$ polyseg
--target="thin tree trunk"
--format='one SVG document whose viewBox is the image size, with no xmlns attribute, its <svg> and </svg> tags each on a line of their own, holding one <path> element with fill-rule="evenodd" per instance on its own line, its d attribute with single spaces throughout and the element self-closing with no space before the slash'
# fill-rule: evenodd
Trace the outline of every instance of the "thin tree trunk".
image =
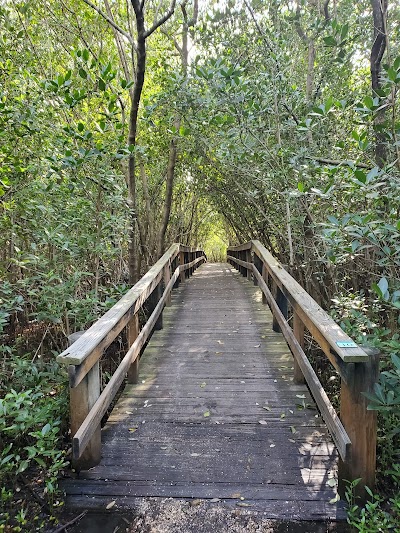
<svg viewBox="0 0 400 533">
<path fill-rule="evenodd" d="M 177 155 L 177 140 L 175 137 L 171 142 L 170 146 L 168 164 L 167 168 L 166 187 L 165 199 L 162 220 L 159 236 L 158 245 L 158 255 L 160 256 L 164 253 L 166 229 L 167 229 L 171 211 L 173 188 Z M 177 117 L 174 123 L 175 129 L 179 131 L 181 121 L 179 117 Z"/>
<path fill-rule="evenodd" d="M 138 0 L 132 0 L 132 5 L 135 13 L 137 34 L 136 65 L 136 72 L 134 88 L 131 101 L 131 107 L 129 121 L 129 130 L 128 143 L 132 150 L 129 158 L 128 169 L 128 202 L 130 211 L 129 252 L 129 259 L 128 259 L 130 283 L 134 284 L 139 278 L 137 252 L 138 247 L 137 228 L 137 217 L 136 181 L 135 154 L 139 106 L 143 87 L 146 67 L 146 43 L 144 13 Z"/>
<path fill-rule="evenodd" d="M 385 21 L 387 16 L 388 0 L 371 0 L 373 13 L 374 33 L 374 41 L 371 50 L 370 59 L 371 81 L 373 97 L 379 96 L 381 85 L 380 79 L 381 63 L 386 47 L 387 38 L 386 33 L 386 25 Z M 382 168 L 386 164 L 387 156 L 385 141 L 385 137 L 382 128 L 385 121 L 385 107 L 381 106 L 381 109 L 376 114 L 374 120 L 374 125 L 376 142 L 375 151 L 375 157 L 377 165 Z"/>
</svg>

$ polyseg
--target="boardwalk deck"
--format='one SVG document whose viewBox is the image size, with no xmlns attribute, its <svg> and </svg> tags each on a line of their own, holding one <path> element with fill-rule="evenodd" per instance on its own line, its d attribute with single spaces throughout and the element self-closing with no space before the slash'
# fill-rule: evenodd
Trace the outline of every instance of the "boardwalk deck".
<svg viewBox="0 0 400 533">
<path fill-rule="evenodd" d="M 102 460 L 99 465 L 64 483 L 68 505 L 104 509 L 108 502 L 115 500 L 119 509 L 134 508 L 140 498 L 219 499 L 226 505 L 248 505 L 251 510 L 261 511 L 264 517 L 305 520 L 342 519 L 346 516 L 342 503 L 328 503 L 336 495 L 330 479 L 335 476 L 338 456 L 306 386 L 293 384 L 292 357 L 281 335 L 272 331 L 272 317 L 267 307 L 262 304 L 260 291 L 227 264 L 204 264 L 193 277 L 174 291 L 172 306 L 164 310 L 164 329 L 155 332 L 141 359 L 139 384 L 126 386 L 102 433 Z"/>
</svg>

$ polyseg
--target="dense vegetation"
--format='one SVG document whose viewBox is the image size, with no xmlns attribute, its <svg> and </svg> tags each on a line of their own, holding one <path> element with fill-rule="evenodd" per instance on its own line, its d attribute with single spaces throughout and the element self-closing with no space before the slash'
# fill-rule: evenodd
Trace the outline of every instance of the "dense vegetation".
<svg viewBox="0 0 400 533">
<path fill-rule="evenodd" d="M 76 0 L 4 2 L 0 5 L 0 339 L 0 449 L 1 513 L 0 530 L 38 530 L 63 502 L 57 491 L 57 478 L 67 462 L 63 442 L 67 425 L 65 376 L 54 360 L 71 332 L 87 327 L 124 292 L 173 241 L 205 247 L 211 261 L 223 258 L 227 244 L 259 238 L 358 343 L 378 347 L 382 353 L 382 374 L 370 407 L 379 411 L 378 492 L 364 509 L 352 506 L 349 518 L 358 531 L 387 531 L 400 518 L 400 339 L 399 334 L 400 272 L 400 6 L 387 0 L 212 1 L 132 2 Z"/>
</svg>

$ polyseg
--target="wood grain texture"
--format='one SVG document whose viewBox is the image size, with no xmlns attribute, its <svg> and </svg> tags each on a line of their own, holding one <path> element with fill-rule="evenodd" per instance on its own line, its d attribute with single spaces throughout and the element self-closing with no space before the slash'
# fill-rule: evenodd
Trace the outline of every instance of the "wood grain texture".
<svg viewBox="0 0 400 533">
<path fill-rule="evenodd" d="M 227 264 L 204 264 L 196 271 L 193 277 L 173 292 L 171 307 L 164 309 L 164 329 L 154 333 L 142 356 L 139 384 L 127 386 L 102 431 L 103 457 L 99 465 L 64 483 L 69 506 L 102 508 L 115 499 L 117 508 L 134 508 L 138 500 L 149 497 L 161 499 L 167 497 L 185 499 L 199 498 L 206 500 L 220 497 L 222 505 L 235 505 L 240 500 L 238 494 L 265 517 L 291 519 L 345 519 L 343 503 L 328 503 L 336 495 L 329 479 L 336 476 L 337 453 L 306 386 L 293 383 L 293 358 L 281 334 L 272 332 L 272 319 L 269 309 L 262 304 L 261 291 Z"/>
</svg>

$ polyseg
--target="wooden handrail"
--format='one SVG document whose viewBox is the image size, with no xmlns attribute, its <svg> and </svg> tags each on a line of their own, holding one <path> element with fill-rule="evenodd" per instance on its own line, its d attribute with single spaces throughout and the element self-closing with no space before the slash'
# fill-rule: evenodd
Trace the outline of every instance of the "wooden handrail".
<svg viewBox="0 0 400 533">
<path fill-rule="evenodd" d="M 200 264 L 206 261 L 205 253 L 201 250 L 178 244 L 173 244 L 154 266 L 108 311 L 95 323 L 73 344 L 56 358 L 59 362 L 69 366 L 70 402 L 70 421 L 73 440 L 73 464 L 76 470 L 87 469 L 99 463 L 101 456 L 101 441 L 100 422 L 126 376 L 131 383 L 138 383 L 138 367 L 140 352 L 153 330 L 162 328 L 162 312 L 165 305 L 169 305 L 171 292 L 175 285 L 191 275 Z M 127 328 L 128 350 L 104 390 L 100 394 L 99 360 L 105 350 L 125 327 Z M 139 332 L 139 311 L 145 302 L 147 311 L 151 313 L 143 327 Z"/>
<path fill-rule="evenodd" d="M 258 284 L 263 294 L 263 302 L 269 304 L 274 318 L 273 328 L 284 335 L 294 357 L 294 382 L 306 381 L 331 434 L 340 455 L 339 466 L 339 491 L 342 497 L 345 492 L 345 481 L 361 478 L 362 482 L 356 486 L 356 494 L 364 501 L 366 497 L 365 486 L 373 487 L 375 482 L 377 421 L 376 412 L 367 410 L 367 400 L 363 393 L 372 391 L 379 375 L 379 354 L 375 351 L 356 345 L 352 340 L 294 279 L 258 240 L 254 240 L 241 245 L 227 248 L 227 261 L 237 267 L 242 275 Z M 340 416 L 335 411 L 304 351 L 304 331 L 306 327 L 340 375 L 341 381 Z M 288 323 L 288 305 L 292 307 L 293 330 Z"/>
</svg>

